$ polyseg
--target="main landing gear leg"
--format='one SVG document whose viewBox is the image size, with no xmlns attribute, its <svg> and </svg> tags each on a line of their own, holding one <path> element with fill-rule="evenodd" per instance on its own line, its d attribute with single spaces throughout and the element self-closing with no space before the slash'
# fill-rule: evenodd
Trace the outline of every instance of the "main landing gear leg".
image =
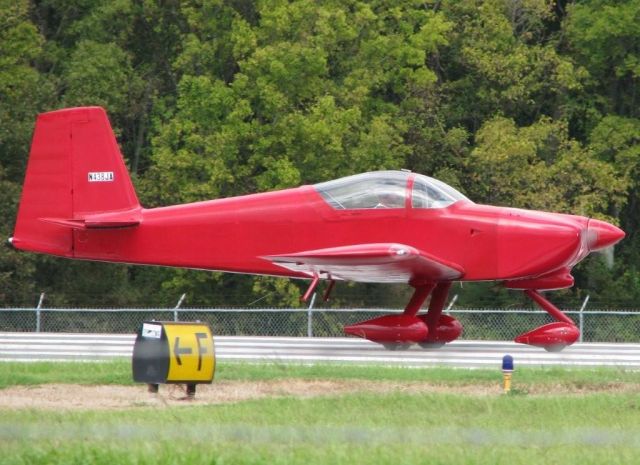
<svg viewBox="0 0 640 465">
<path fill-rule="evenodd" d="M 454 318 L 448 315 L 442 314 L 451 286 L 452 282 L 442 282 L 437 285 L 433 292 L 429 306 L 428 312 L 420 317 L 426 324 L 428 328 L 428 335 L 426 340 L 419 343 L 422 348 L 437 348 L 458 338 L 462 331 L 462 325 Z"/>
<path fill-rule="evenodd" d="M 443 310 L 451 285 L 450 281 L 443 283 L 439 283 L 435 288 L 432 295 L 428 311 L 425 317 L 425 322 L 427 325 L 430 333 L 437 329 L 437 325 Z"/>
<path fill-rule="evenodd" d="M 405 308 L 403 315 L 414 317 L 418 313 L 426 299 L 437 286 L 433 283 L 428 283 L 418 286 L 414 286 L 415 290 L 409 302 Z"/>
<path fill-rule="evenodd" d="M 414 287 L 415 289 L 413 294 L 402 315 L 404 321 L 416 319 L 415 325 L 422 329 L 420 322 L 423 318 L 415 317 L 428 297 L 436 286 L 434 283 L 428 283 Z M 412 342 L 419 342 L 417 341 L 412 341 L 408 342 L 391 342 L 383 343 L 384 347 L 389 350 L 405 350 L 409 348 Z M 428 337 L 428 327 L 425 321 L 424 323 L 425 327 L 425 337 Z"/>
<path fill-rule="evenodd" d="M 579 338 L 580 332 L 571 318 L 570 318 L 539 293 L 537 290 L 528 289 L 523 292 L 548 313 L 557 321 L 539 327 L 515 338 L 515 342 L 541 347 L 550 352 L 558 352 L 562 350 L 567 346 L 572 344 Z"/>
</svg>

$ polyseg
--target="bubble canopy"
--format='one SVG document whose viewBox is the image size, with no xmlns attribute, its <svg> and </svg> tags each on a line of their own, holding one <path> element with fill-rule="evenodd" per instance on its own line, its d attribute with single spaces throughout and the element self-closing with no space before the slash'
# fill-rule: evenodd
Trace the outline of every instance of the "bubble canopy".
<svg viewBox="0 0 640 465">
<path fill-rule="evenodd" d="M 376 171 L 350 176 L 314 185 L 317 191 L 329 205 L 335 209 L 356 209 L 405 208 L 409 205 L 413 208 L 444 208 L 461 200 L 471 202 L 468 198 L 450 186 L 440 181 L 430 177 L 406 171 Z"/>
</svg>

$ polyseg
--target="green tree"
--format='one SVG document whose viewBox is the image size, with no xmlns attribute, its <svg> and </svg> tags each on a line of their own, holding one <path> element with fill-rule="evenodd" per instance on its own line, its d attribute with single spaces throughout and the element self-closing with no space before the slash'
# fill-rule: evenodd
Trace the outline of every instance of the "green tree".
<svg viewBox="0 0 640 465">
<path fill-rule="evenodd" d="M 471 174 L 469 190 L 475 193 L 477 199 L 487 203 L 599 217 L 616 222 L 610 215 L 612 209 L 618 209 L 623 205 L 628 185 L 624 178 L 618 178 L 612 165 L 597 158 L 593 152 L 568 137 L 567 125 L 561 121 L 554 121 L 545 117 L 532 125 L 518 128 L 512 119 L 496 117 L 485 124 L 476 135 L 477 145 L 468 160 L 468 166 Z"/>
<path fill-rule="evenodd" d="M 447 112 L 452 124 L 460 124 L 474 132 L 479 129 L 485 120 L 500 113 L 515 120 L 520 124 L 531 124 L 542 115 L 561 117 L 568 94 L 581 89 L 585 75 L 583 70 L 575 66 L 571 59 L 558 53 L 556 36 L 542 26 L 554 18 L 548 3 L 542 0 L 516 2 L 501 0 L 482 2 L 467 0 L 460 2 L 447 2 L 442 5 L 448 18 L 458 23 L 449 41 L 451 45 L 441 59 L 443 78 L 442 92 L 446 98 Z"/>
<path fill-rule="evenodd" d="M 49 80 L 38 72 L 34 64 L 43 54 L 43 39 L 34 25 L 29 20 L 28 15 L 29 5 L 27 1 L 13 1 L 1 0 L 0 5 L 0 241 L 4 242 L 11 234 L 14 222 L 33 124 L 36 115 L 52 98 L 53 88 Z M 32 303 L 37 298 L 34 282 L 36 257 L 26 254 L 18 254 L 2 246 L 0 250 L 0 305 L 19 305 L 28 302 Z"/>
<path fill-rule="evenodd" d="M 621 225 L 628 235 L 618 248 L 626 266 L 633 267 L 640 261 L 640 237 L 638 233 L 640 226 L 640 119 L 624 117 L 610 115 L 602 119 L 590 134 L 590 146 L 594 152 L 600 159 L 612 164 L 620 178 L 625 180 L 629 185 L 627 201 L 623 208 L 613 212 L 621 217 Z"/>
<path fill-rule="evenodd" d="M 0 169 L 0 235 L 10 235 L 36 113 L 65 106 L 98 104 L 106 107 L 145 207 L 223 197 L 317 182 L 362 171 L 405 167 L 443 179 L 478 201 L 596 216 L 618 222 L 629 234 L 617 250 L 613 269 L 591 260 L 577 272 L 578 284 L 608 298 L 606 287 L 629 299 L 637 295 L 636 263 L 640 257 L 638 173 L 640 128 L 637 113 L 639 1 L 590 0 L 567 4 L 544 0 L 374 1 L 192 0 L 44 0 L 37 2 L 0 0 Z M 171 304 L 185 291 L 189 303 L 198 305 L 261 302 L 296 302 L 301 290 L 300 282 L 167 269 L 79 263 L 6 251 L 0 251 L 0 280 L 4 302 L 33 301 L 38 291 L 47 290 L 50 301 L 66 305 L 99 302 L 111 284 L 110 304 Z M 399 290 L 356 285 L 340 287 L 351 302 L 395 305 L 406 297 Z M 482 292 L 505 304 L 510 296 L 470 285 L 461 292 L 461 300 L 478 301 Z"/>
<path fill-rule="evenodd" d="M 589 72 L 589 90 L 595 93 L 589 105 L 604 114 L 615 113 L 622 116 L 636 117 L 640 115 L 638 108 L 638 86 L 640 82 L 640 44 L 638 40 L 640 33 L 640 1 L 636 0 L 617 2 L 610 2 L 602 0 L 591 0 L 569 5 L 568 16 L 565 26 L 567 42 L 577 62 L 582 64 Z"/>
<path fill-rule="evenodd" d="M 131 64 L 131 59 L 123 50 L 113 43 L 102 44 L 91 41 L 81 41 L 77 45 L 66 63 L 62 76 L 64 84 L 64 92 L 61 103 L 65 106 L 95 105 L 104 107 L 109 114 L 116 115 L 126 114 L 131 101 L 140 95 L 143 85 L 140 78 L 134 74 Z"/>
</svg>

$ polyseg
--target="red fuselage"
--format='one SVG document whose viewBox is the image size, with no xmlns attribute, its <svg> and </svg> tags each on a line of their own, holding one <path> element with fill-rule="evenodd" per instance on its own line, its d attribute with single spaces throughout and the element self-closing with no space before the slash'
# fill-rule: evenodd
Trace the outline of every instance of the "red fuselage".
<svg viewBox="0 0 640 465">
<path fill-rule="evenodd" d="M 574 265 L 596 247 L 596 239 L 587 237 L 597 235 L 596 230 L 618 229 L 610 225 L 583 217 L 481 205 L 462 200 L 445 208 L 435 209 L 412 208 L 410 202 L 403 208 L 338 210 L 329 205 L 311 185 L 299 188 L 153 209 L 142 209 L 140 226 L 134 228 L 94 230 L 74 230 L 74 257 L 87 259 L 246 273 L 299 277 L 310 276 L 284 269 L 261 257 L 309 250 L 368 243 L 403 243 L 462 266 L 464 273 L 462 280 L 510 280 L 537 277 Z M 605 246 L 606 239 L 601 239 L 598 247 Z"/>
</svg>

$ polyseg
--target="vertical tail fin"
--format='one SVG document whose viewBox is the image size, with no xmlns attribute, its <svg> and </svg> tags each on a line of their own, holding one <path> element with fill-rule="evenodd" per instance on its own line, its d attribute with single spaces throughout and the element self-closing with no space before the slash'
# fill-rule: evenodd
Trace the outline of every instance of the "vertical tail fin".
<svg viewBox="0 0 640 465">
<path fill-rule="evenodd" d="M 73 256 L 73 229 L 127 227 L 139 224 L 141 208 L 105 111 L 99 107 L 79 107 L 40 114 L 37 119 L 12 244 L 20 249 L 65 256 Z"/>
</svg>

